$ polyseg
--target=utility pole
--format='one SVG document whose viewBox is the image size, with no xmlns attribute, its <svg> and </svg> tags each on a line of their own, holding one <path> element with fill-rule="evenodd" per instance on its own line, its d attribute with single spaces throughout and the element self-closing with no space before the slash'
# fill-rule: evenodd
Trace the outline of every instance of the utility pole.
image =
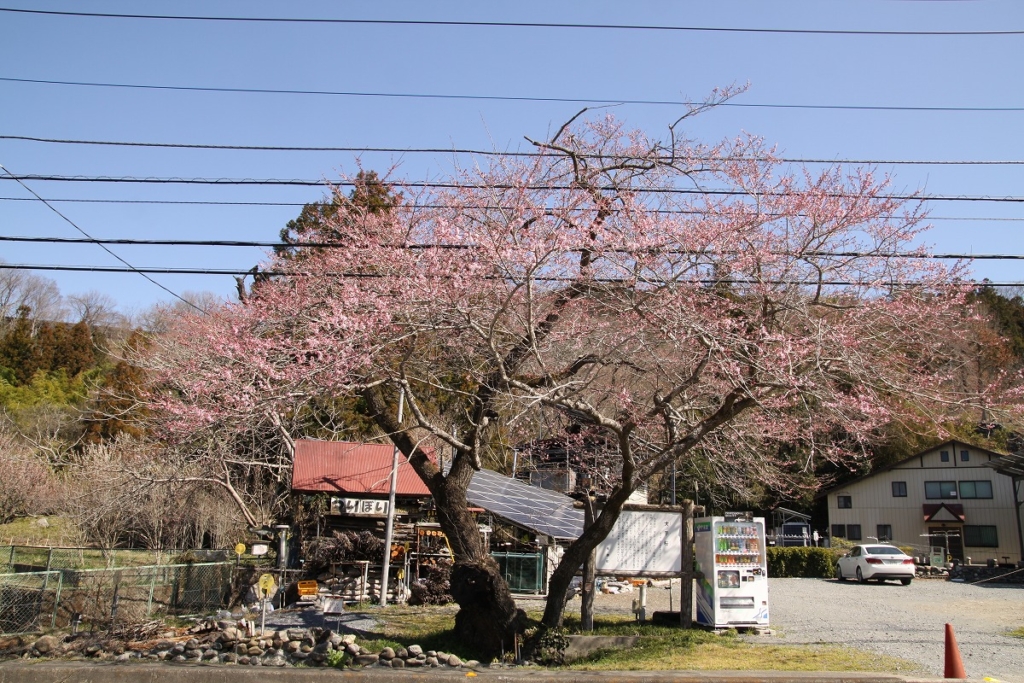
<svg viewBox="0 0 1024 683">
<path fill-rule="evenodd" d="M 396 444 L 393 448 L 393 462 L 391 475 L 385 537 L 384 557 L 383 561 L 380 603 L 382 607 L 387 605 L 387 593 L 389 577 L 390 557 L 394 526 L 395 506 L 399 461 L 399 450 Z M 400 429 L 403 420 L 404 398 L 404 386 L 400 392 L 397 421 Z"/>
</svg>

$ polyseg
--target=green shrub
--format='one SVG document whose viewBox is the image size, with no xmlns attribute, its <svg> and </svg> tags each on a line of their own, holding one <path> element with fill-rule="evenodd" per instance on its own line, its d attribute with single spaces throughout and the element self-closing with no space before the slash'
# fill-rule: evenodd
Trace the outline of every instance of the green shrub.
<svg viewBox="0 0 1024 683">
<path fill-rule="evenodd" d="M 827 548 L 805 547 L 769 547 L 767 553 L 768 577 L 783 578 L 828 578 L 833 576 L 835 571 L 836 553 L 832 550 Z"/>
</svg>

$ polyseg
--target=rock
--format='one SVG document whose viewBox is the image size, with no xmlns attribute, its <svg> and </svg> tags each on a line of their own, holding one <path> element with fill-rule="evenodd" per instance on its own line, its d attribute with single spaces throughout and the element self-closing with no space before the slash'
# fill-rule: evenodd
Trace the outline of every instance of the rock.
<svg viewBox="0 0 1024 683">
<path fill-rule="evenodd" d="M 341 642 L 347 645 L 355 642 L 356 638 L 356 634 L 345 634 L 341 636 Z"/>
<path fill-rule="evenodd" d="M 294 653 L 299 652 L 301 644 L 297 641 L 290 641 L 285 644 L 284 649 L 290 653 Z"/>
<path fill-rule="evenodd" d="M 401 648 L 396 651 L 396 657 L 403 659 L 409 658 L 409 651 L 405 648 Z"/>
<path fill-rule="evenodd" d="M 345 647 L 345 651 L 349 654 L 353 656 L 359 656 L 361 648 L 353 642 L 354 643 L 348 643 Z"/>
<path fill-rule="evenodd" d="M 171 659 L 171 661 L 178 662 L 183 662 L 187 661 L 186 657 L 181 654 L 177 654 L 179 655 L 174 655 Z"/>
<path fill-rule="evenodd" d="M 46 655 L 50 653 L 60 644 L 60 640 L 56 637 L 51 635 L 44 635 L 35 641 L 32 647 L 39 652 L 40 655 Z"/>
<path fill-rule="evenodd" d="M 197 649 L 195 650 L 186 650 L 183 655 L 186 659 L 190 660 L 201 659 L 203 652 Z"/>
<path fill-rule="evenodd" d="M 435 656 L 428 656 L 425 661 L 425 665 L 434 668 L 439 666 L 439 659 Z"/>
<path fill-rule="evenodd" d="M 248 665 L 250 660 L 249 656 L 244 655 L 243 656 L 239 656 L 237 659 L 237 663 L 240 665 Z"/>
<path fill-rule="evenodd" d="M 191 637 L 184 645 L 184 650 L 197 650 L 199 647 L 199 643 L 197 639 Z"/>
<path fill-rule="evenodd" d="M 292 658 L 300 661 L 304 660 L 310 656 L 309 653 L 299 652 L 295 652 L 291 654 Z"/>
<path fill-rule="evenodd" d="M 370 654 L 355 655 L 353 659 L 353 664 L 357 666 L 370 666 L 376 664 L 378 661 L 378 656 Z"/>
<path fill-rule="evenodd" d="M 234 628 L 233 621 L 222 619 L 218 621 L 217 620 L 216 625 L 217 629 L 223 632 Z"/>
<path fill-rule="evenodd" d="M 243 655 L 247 654 L 248 648 L 247 644 L 241 643 L 237 643 L 234 648 L 234 652 L 239 655 Z"/>
<path fill-rule="evenodd" d="M 161 661 L 166 660 L 172 656 L 170 651 L 161 651 L 156 653 L 156 657 Z"/>
<path fill-rule="evenodd" d="M 266 658 L 263 663 L 265 666 L 282 667 L 287 663 L 283 656 L 271 656 L 273 657 Z"/>
<path fill-rule="evenodd" d="M 308 654 L 309 653 L 313 650 L 312 646 L 307 643 L 302 643 L 299 649 L 300 651 Z"/>
<path fill-rule="evenodd" d="M 46 517 L 39 517 L 34 523 L 37 527 L 46 528 L 50 526 L 50 525 Z"/>
<path fill-rule="evenodd" d="M 250 657 L 249 661 L 249 665 L 252 666 L 262 666 L 262 662 L 260 658 L 258 657 Z"/>
<path fill-rule="evenodd" d="M 264 649 L 254 646 L 252 646 L 247 649 L 247 654 L 251 657 L 256 656 L 260 656 L 264 654 Z"/>
<path fill-rule="evenodd" d="M 427 650 L 425 654 L 429 657 L 435 657 L 435 659 L 438 655 L 437 651 L 431 650 Z"/>
<path fill-rule="evenodd" d="M 424 665 L 424 661 L 420 660 L 416 658 L 410 658 L 404 661 L 407 667 L 421 667 Z"/>
<path fill-rule="evenodd" d="M 172 647 L 170 651 L 172 655 L 182 655 L 185 651 L 185 646 L 179 643 Z"/>
<path fill-rule="evenodd" d="M 408 647 L 408 656 L 416 657 L 424 653 L 422 649 L 421 646 L 415 644 Z"/>
<path fill-rule="evenodd" d="M 332 634 L 329 640 L 332 646 L 336 649 L 340 649 L 344 643 L 344 638 L 339 634 Z"/>
<path fill-rule="evenodd" d="M 449 655 L 448 654 L 438 650 L 435 654 L 441 664 L 447 664 L 447 659 L 448 661 Z"/>
<path fill-rule="evenodd" d="M 383 659 L 379 659 L 378 663 L 380 666 L 389 667 L 393 667 L 393 660 Z"/>
<path fill-rule="evenodd" d="M 381 659 L 390 660 L 395 658 L 395 652 L 393 648 L 389 647 L 385 647 L 379 655 Z"/>
<path fill-rule="evenodd" d="M 406 660 L 397 657 L 390 661 L 393 668 L 404 668 L 406 665 Z"/>
<path fill-rule="evenodd" d="M 175 643 L 171 641 L 166 640 L 162 640 L 157 642 L 153 650 L 169 650 L 174 647 Z"/>
<path fill-rule="evenodd" d="M 102 651 L 102 647 L 98 644 L 91 644 L 84 649 L 87 655 L 93 656 L 97 654 Z"/>
<path fill-rule="evenodd" d="M 468 668 L 480 668 L 480 662 L 476 660 L 469 660 L 462 665 Z"/>
<path fill-rule="evenodd" d="M 218 655 L 217 651 L 211 648 L 207 650 L 202 653 L 202 660 L 210 660 L 217 659 Z"/>
<path fill-rule="evenodd" d="M 131 660 L 131 654 L 126 652 L 116 656 L 113 661 L 121 662 L 125 662 Z"/>
<path fill-rule="evenodd" d="M 454 667 L 458 667 L 462 666 L 462 660 L 456 655 L 453 654 L 448 656 L 447 662 L 448 666 Z"/>
<path fill-rule="evenodd" d="M 287 640 L 296 640 L 301 641 L 304 639 L 312 638 L 309 629 L 299 629 L 288 629 L 286 633 L 287 637 Z"/>
<path fill-rule="evenodd" d="M 227 652 L 229 653 L 224 653 L 219 656 L 220 661 L 226 664 L 232 664 L 237 663 L 238 656 L 231 652 Z"/>
</svg>

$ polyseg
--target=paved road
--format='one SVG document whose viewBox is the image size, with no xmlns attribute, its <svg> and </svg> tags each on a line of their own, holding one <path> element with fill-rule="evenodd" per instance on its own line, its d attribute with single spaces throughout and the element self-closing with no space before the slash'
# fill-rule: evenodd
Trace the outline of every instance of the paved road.
<svg viewBox="0 0 1024 683">
<path fill-rule="evenodd" d="M 769 579 L 769 596 L 773 637 L 784 643 L 836 643 L 898 657 L 919 664 L 926 675 L 942 676 L 943 672 L 944 623 L 953 624 L 968 677 L 978 679 L 988 676 L 1010 683 L 1024 683 L 1024 640 L 1004 635 L 1009 631 L 1024 626 L 1024 587 L 1003 587 L 992 584 L 969 585 L 941 580 L 918 580 L 906 588 L 894 582 L 861 584 L 817 579 Z M 631 601 L 637 594 L 599 595 L 595 605 L 598 611 L 629 613 Z M 648 593 L 648 610 L 668 610 L 669 590 L 652 587 Z M 678 587 L 672 591 L 673 605 L 678 610 Z M 578 612 L 580 600 L 574 599 L 567 608 Z"/>
</svg>

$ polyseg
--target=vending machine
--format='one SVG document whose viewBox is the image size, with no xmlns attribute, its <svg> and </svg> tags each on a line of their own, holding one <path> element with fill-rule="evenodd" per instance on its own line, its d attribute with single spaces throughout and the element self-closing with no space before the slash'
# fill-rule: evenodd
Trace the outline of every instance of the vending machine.
<svg viewBox="0 0 1024 683">
<path fill-rule="evenodd" d="M 694 520 L 696 579 L 696 622 L 714 628 L 767 627 L 769 618 L 767 568 L 765 545 L 765 519 L 752 517 L 747 513 L 728 513 L 724 516 L 698 518 Z"/>
</svg>

